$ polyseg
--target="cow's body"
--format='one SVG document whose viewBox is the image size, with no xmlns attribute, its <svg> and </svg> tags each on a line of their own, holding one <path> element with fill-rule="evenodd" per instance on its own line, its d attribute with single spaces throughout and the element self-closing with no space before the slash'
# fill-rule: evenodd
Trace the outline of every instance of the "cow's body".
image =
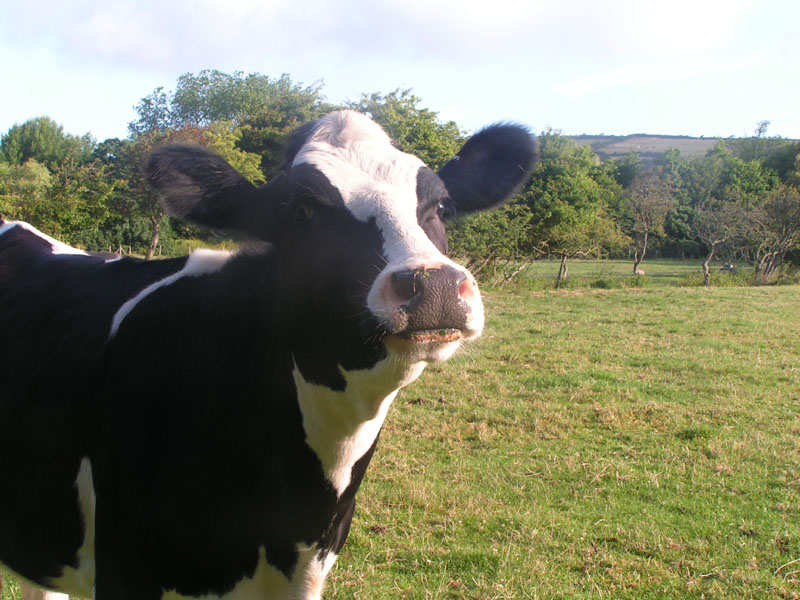
<svg viewBox="0 0 800 600">
<path fill-rule="evenodd" d="M 186 258 L 149 262 L 130 259 L 105 260 L 64 246 L 22 223 L 0 224 L 0 474 L 7 483 L 0 497 L 0 564 L 40 585 L 87 597 L 138 600 L 193 598 L 319 598 L 325 577 L 347 536 L 357 489 L 373 451 L 388 407 L 399 389 L 417 377 L 428 361 L 446 359 L 461 341 L 480 334 L 483 310 L 471 275 L 444 257 L 443 231 L 436 204 L 463 201 L 463 210 L 482 209 L 463 187 L 457 160 L 435 175 L 414 158 L 395 150 L 381 131 L 363 116 L 337 112 L 300 132 L 290 150 L 285 174 L 261 189 L 253 188 L 221 160 L 200 149 L 168 148 L 151 159 L 147 172 L 174 216 L 243 233 L 251 240 L 237 253 L 199 251 Z M 525 177 L 533 159 L 530 138 L 519 129 L 504 127 L 477 149 L 490 156 L 508 135 L 517 135 L 513 157 L 500 162 L 508 182 L 486 193 L 487 203 L 500 201 Z M 471 173 L 482 164 L 467 144 L 459 157 Z"/>
</svg>

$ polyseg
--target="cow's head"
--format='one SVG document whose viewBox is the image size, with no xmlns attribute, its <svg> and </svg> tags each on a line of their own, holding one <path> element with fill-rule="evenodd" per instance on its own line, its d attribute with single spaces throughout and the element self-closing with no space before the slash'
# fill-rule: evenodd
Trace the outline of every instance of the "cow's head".
<svg viewBox="0 0 800 600">
<path fill-rule="evenodd" d="M 301 370 L 307 371 L 313 380 L 335 386 L 339 368 L 366 368 L 389 353 L 406 362 L 446 360 L 462 341 L 478 337 L 483 327 L 483 305 L 473 276 L 446 256 L 445 222 L 449 216 L 478 211 L 501 203 L 527 178 L 535 159 L 535 144 L 526 129 L 511 125 L 495 125 L 475 134 L 437 174 L 415 157 L 398 150 L 383 130 L 366 116 L 342 110 L 299 128 L 290 140 L 283 174 L 257 189 L 221 158 L 202 148 L 170 145 L 154 152 L 146 168 L 149 180 L 165 194 L 164 206 L 174 216 L 213 228 L 229 230 L 269 244 L 268 254 L 280 272 L 278 293 L 286 306 L 300 312 L 308 326 L 289 334 L 297 337 L 295 357 Z M 318 365 L 312 351 L 301 350 L 310 344 L 327 344 L 326 354 L 338 354 L 335 365 Z"/>
</svg>

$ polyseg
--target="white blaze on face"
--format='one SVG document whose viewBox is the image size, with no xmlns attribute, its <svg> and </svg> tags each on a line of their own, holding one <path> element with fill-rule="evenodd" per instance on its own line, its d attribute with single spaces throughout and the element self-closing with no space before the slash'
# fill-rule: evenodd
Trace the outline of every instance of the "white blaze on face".
<svg viewBox="0 0 800 600">
<path fill-rule="evenodd" d="M 390 264 L 399 266 L 413 260 L 426 259 L 446 260 L 417 223 L 417 198 L 416 189 L 419 170 L 425 166 L 420 159 L 395 149 L 386 133 L 368 118 L 357 113 L 344 112 L 328 115 L 296 157 L 293 165 L 310 164 L 320 170 L 340 193 L 347 208 L 359 221 L 366 222 L 373 218 L 383 235 L 385 254 Z M 325 121 L 333 121 L 328 126 Z"/>
</svg>

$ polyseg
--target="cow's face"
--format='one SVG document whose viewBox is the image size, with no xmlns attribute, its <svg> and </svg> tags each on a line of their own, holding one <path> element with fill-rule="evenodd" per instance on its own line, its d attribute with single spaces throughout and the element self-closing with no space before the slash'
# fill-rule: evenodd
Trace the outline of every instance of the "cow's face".
<svg viewBox="0 0 800 600">
<path fill-rule="evenodd" d="M 315 335 L 339 338 L 336 343 L 355 346 L 338 359 L 346 369 L 391 353 L 405 362 L 446 360 L 462 341 L 478 337 L 483 327 L 483 308 L 475 280 L 467 270 L 446 257 L 445 219 L 448 215 L 467 213 L 501 203 L 528 176 L 534 160 L 534 142 L 523 128 L 505 125 L 492 127 L 474 136 L 437 175 L 417 158 L 398 150 L 381 128 L 364 115 L 342 110 L 301 128 L 290 142 L 285 173 L 262 188 L 254 188 L 218 157 L 202 149 L 174 146 L 158 150 L 147 165 L 151 181 L 167 193 L 165 205 L 173 215 L 214 227 L 238 230 L 271 244 L 281 275 L 282 294 L 316 326 Z"/>
</svg>

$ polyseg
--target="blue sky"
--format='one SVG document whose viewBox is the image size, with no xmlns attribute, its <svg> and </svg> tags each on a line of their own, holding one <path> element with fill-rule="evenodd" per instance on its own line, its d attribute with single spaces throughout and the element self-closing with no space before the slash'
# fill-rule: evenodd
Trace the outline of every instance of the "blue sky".
<svg viewBox="0 0 800 600">
<path fill-rule="evenodd" d="M 760 120 L 771 121 L 767 134 L 800 139 L 800 43 L 796 33 L 800 18 L 798 0 L 676 0 L 653 2 L 645 0 L 373 0 L 153 0 L 4 0 L 0 18 L 0 134 L 32 117 L 48 115 L 74 134 L 92 133 L 98 140 L 126 136 L 135 103 L 161 85 L 170 91 L 181 73 L 212 69 L 261 73 L 275 78 L 287 72 L 294 81 L 306 84 L 324 81 L 323 93 L 331 103 L 358 99 L 361 93 L 411 88 L 425 106 L 470 131 L 497 120 L 517 120 L 539 131 L 551 126 L 567 134 L 619 134 L 644 133 L 726 137 L 751 135 Z"/>
</svg>

